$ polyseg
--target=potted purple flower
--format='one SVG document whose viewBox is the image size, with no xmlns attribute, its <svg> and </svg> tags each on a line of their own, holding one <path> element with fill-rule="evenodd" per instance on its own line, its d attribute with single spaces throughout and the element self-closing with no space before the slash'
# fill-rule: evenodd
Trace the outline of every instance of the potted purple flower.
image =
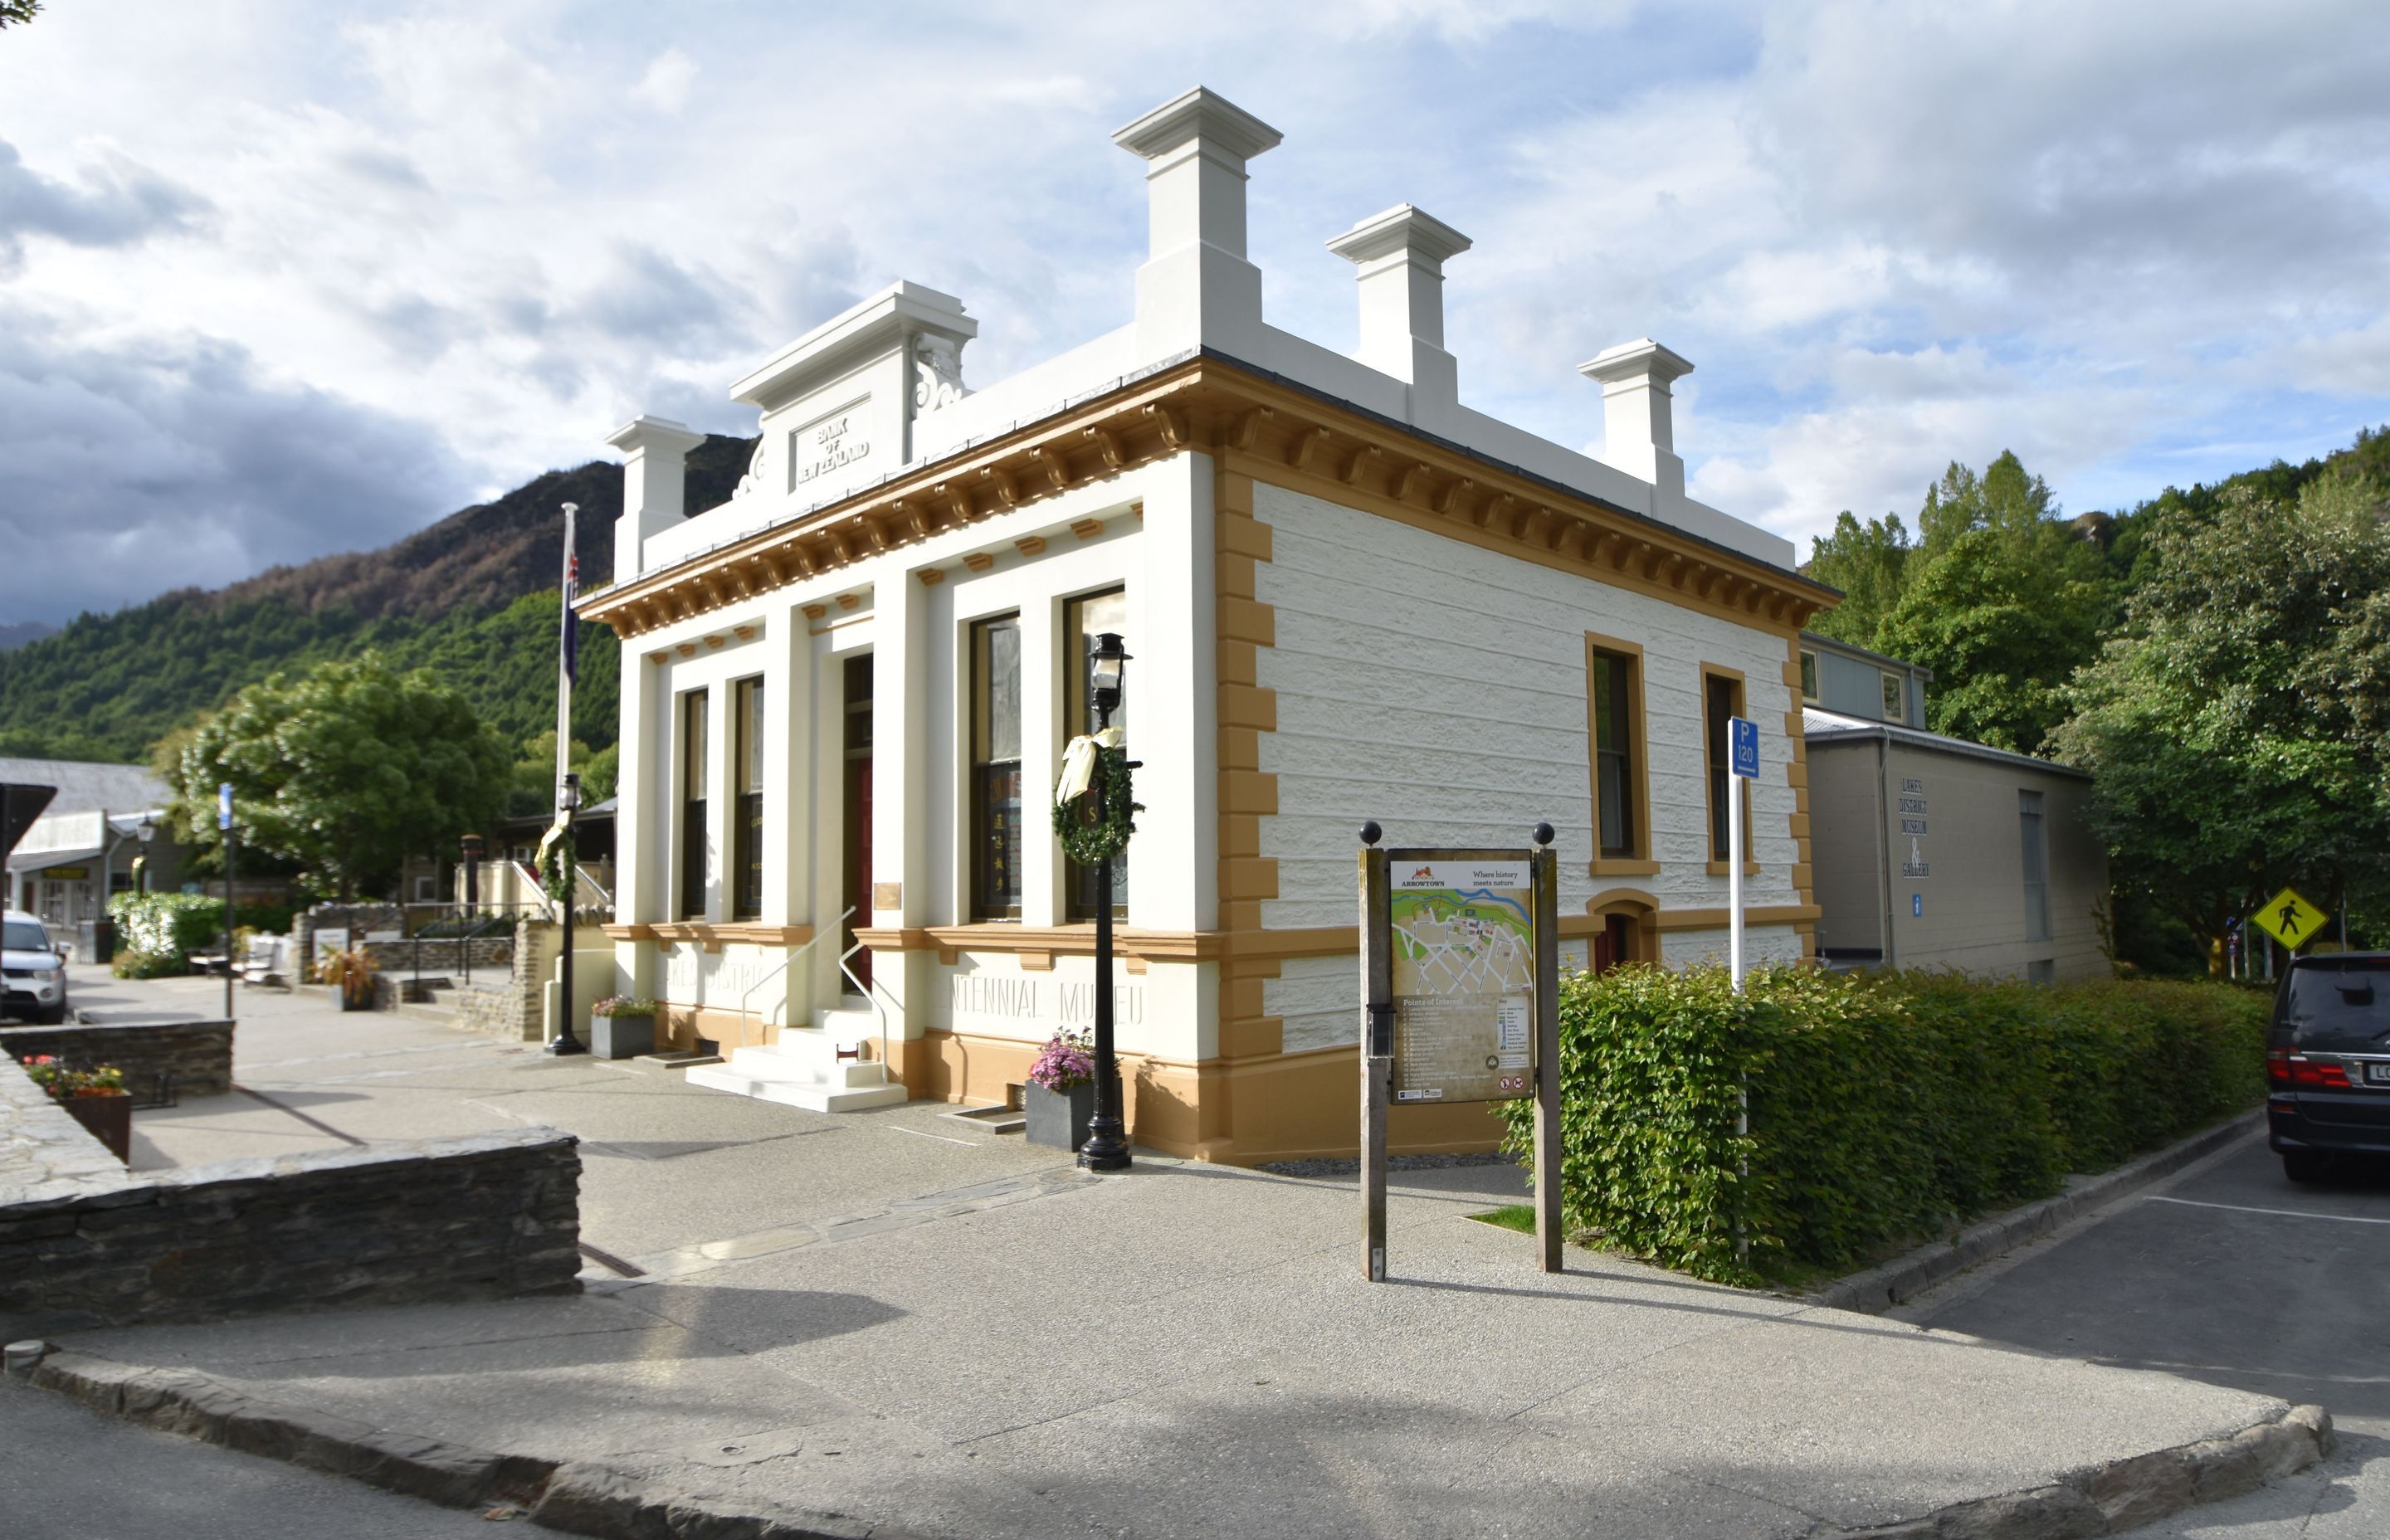
<svg viewBox="0 0 2390 1540">
<path fill-rule="evenodd" d="M 1087 1034 L 1064 1031 L 1049 1039 L 1034 1063 L 1024 1088 L 1025 1136 L 1029 1143 L 1077 1151 L 1086 1140 L 1094 1102 L 1094 1063 Z"/>
</svg>

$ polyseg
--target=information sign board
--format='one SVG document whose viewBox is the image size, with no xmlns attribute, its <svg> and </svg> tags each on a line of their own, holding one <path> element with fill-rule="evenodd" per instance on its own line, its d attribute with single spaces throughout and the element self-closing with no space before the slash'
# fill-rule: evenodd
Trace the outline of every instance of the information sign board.
<svg viewBox="0 0 2390 1540">
<path fill-rule="evenodd" d="M 1759 744 L 1757 725 L 1754 720 L 1731 716 L 1728 720 L 1729 735 L 1729 766 L 1733 776 L 1754 780 L 1759 776 Z"/>
<path fill-rule="evenodd" d="M 1527 859 L 1499 854 L 1388 851 L 1392 990 L 1396 1009 L 1394 1097 L 1397 1103 L 1507 1100 L 1527 1095 L 1533 1086 L 1536 955 L 1532 879 Z"/>
<path fill-rule="evenodd" d="M 1363 826 L 1360 857 L 1361 1022 L 1361 1148 L 1366 1277 L 1384 1281 L 1389 1117 L 1402 1108 L 1532 1098 L 1536 1246 L 1543 1270 L 1560 1271 L 1557 863 L 1550 824 L 1536 825 L 1532 850 L 1377 849 L 1381 830 L 1374 822 Z"/>
</svg>

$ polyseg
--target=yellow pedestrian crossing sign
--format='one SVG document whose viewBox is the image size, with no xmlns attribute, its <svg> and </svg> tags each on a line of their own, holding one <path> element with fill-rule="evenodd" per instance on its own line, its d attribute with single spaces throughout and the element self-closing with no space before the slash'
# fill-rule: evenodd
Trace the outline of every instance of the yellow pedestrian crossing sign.
<svg viewBox="0 0 2390 1540">
<path fill-rule="evenodd" d="M 2253 921 L 2294 952 L 2316 938 L 2327 921 L 2327 917 L 2293 889 L 2286 886 L 2253 917 Z"/>
</svg>

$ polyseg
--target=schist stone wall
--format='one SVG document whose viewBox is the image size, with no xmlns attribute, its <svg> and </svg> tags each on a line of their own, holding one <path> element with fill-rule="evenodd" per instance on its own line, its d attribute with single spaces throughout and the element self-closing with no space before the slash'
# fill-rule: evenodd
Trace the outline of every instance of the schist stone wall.
<svg viewBox="0 0 2390 1540">
<path fill-rule="evenodd" d="M 10 1337 L 91 1326 L 201 1320 L 265 1312 L 491 1298 L 568 1291 L 578 1288 L 577 1139 L 551 1130 L 524 1129 L 449 1139 L 376 1144 L 130 1177 L 96 1190 L 89 1179 L 46 1184 L 0 1204 L 0 1331 Z"/>
<path fill-rule="evenodd" d="M 68 1025 L 0 1029 L 0 1053 L 18 1062 L 48 1054 L 79 1067 L 112 1065 L 123 1072 L 128 1086 L 137 1095 L 147 1092 L 161 1073 L 171 1073 L 179 1097 L 226 1095 L 232 1089 L 234 1021 L 223 1020 L 182 1022 Z"/>
<path fill-rule="evenodd" d="M 578 1140 L 551 1129 L 511 1130 L 460 1138 L 366 1145 L 161 1173 L 132 1174 L 11 1061 L 0 1061 L 0 1339 L 84 1326 L 206 1319 L 271 1311 L 495 1297 L 574 1290 L 578 1270 Z"/>
</svg>

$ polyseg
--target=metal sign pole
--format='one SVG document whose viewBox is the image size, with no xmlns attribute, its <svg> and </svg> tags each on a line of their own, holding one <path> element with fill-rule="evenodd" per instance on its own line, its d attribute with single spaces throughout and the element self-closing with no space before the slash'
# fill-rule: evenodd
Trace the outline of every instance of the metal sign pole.
<svg viewBox="0 0 2390 1540">
<path fill-rule="evenodd" d="M 1738 995 L 1742 991 L 1744 976 L 1744 946 L 1743 864 L 1741 828 L 1742 776 L 1731 773 L 1728 778 L 1727 820 L 1728 828 L 1729 928 L 1729 956 L 1732 985 Z"/>
<path fill-rule="evenodd" d="M 1536 1085 L 1533 1138 L 1536 1232 L 1540 1268 L 1546 1273 L 1562 1272 L 1561 1098 L 1557 977 L 1559 950 L 1557 859 L 1551 845 L 1555 833 L 1549 824 L 1539 824 L 1534 833 L 1537 844 L 1531 857 L 1534 899 Z"/>
<path fill-rule="evenodd" d="M 1360 830 L 1359 876 L 1362 1010 L 1360 1053 L 1360 1180 L 1365 1210 L 1365 1277 L 1373 1282 L 1386 1279 L 1387 1203 L 1387 1126 L 1393 1072 L 1394 1007 L 1393 1001 L 1390 921 L 1391 906 L 1386 853 L 1375 846 L 1382 832 L 1373 820 Z"/>
</svg>

